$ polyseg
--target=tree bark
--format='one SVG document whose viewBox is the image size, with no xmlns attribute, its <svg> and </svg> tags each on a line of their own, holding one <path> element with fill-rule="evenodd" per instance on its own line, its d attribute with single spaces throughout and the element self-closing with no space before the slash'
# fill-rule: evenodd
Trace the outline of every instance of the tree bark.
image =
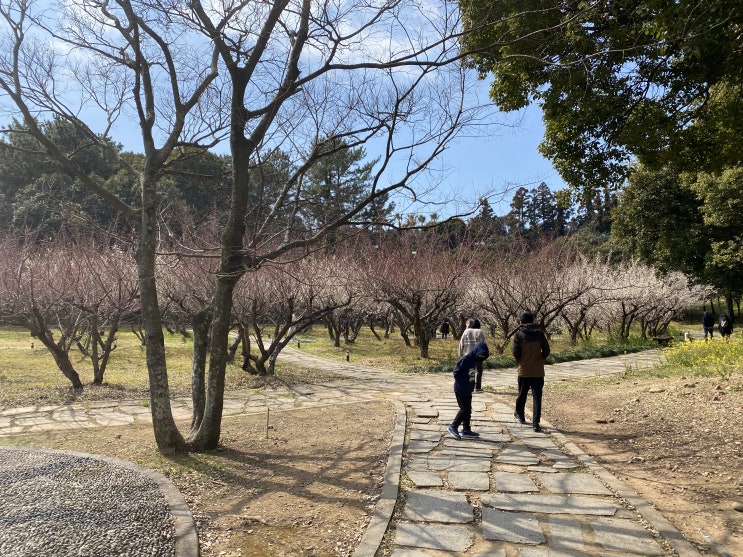
<svg viewBox="0 0 743 557">
<path fill-rule="evenodd" d="M 173 417 L 170 401 L 162 318 L 159 307 L 155 276 L 156 232 L 156 219 L 155 178 L 145 169 L 142 185 L 142 219 L 138 237 L 136 257 L 142 319 L 145 331 L 146 360 L 150 385 L 150 406 L 156 443 L 160 451 L 164 453 L 184 452 L 186 448 L 185 440 L 178 430 Z"/>
<path fill-rule="evenodd" d="M 206 399 L 205 385 L 206 363 L 209 347 L 209 331 L 211 320 L 211 307 L 194 315 L 192 319 L 192 323 L 194 343 L 192 363 L 191 385 L 192 391 L 192 406 L 193 404 L 191 429 L 189 435 L 189 440 L 201 425 L 203 418 Z"/>
</svg>

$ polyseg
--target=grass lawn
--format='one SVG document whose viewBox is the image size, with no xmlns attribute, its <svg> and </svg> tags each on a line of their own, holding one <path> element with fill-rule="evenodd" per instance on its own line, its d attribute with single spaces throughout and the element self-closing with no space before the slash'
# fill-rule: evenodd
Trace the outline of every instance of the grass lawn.
<svg viewBox="0 0 743 557">
<path fill-rule="evenodd" d="M 72 353 L 72 361 L 86 387 L 82 393 L 72 391 L 68 380 L 61 374 L 48 351 L 24 329 L 0 327 L 0 408 L 110 399 L 141 399 L 145 404 L 149 397 L 149 382 L 145 364 L 145 349 L 131 331 L 123 330 L 117 334 L 117 347 L 110 358 L 102 386 L 92 386 L 92 366 L 76 349 Z M 365 327 L 354 342 L 334 347 L 324 326 L 317 325 L 297 336 L 288 346 L 317 356 L 340 361 L 349 360 L 354 363 L 384 369 L 412 372 L 448 372 L 457 361 L 458 341 L 452 336 L 445 340 L 438 337 L 429 343 L 429 359 L 421 359 L 419 346 L 408 346 L 398 334 L 379 340 Z M 608 356 L 656 347 L 655 342 L 636 339 L 621 343 L 610 342 L 605 336 L 596 335 L 591 341 L 572 347 L 566 335 L 553 335 L 550 341 L 552 349 L 551 362 Z M 226 390 L 258 388 L 270 384 L 310 383 L 325 380 L 329 375 L 315 370 L 304 370 L 278 361 L 274 377 L 257 377 L 242 371 L 239 359 L 227 365 Z M 165 333 L 169 383 L 172 396 L 190 396 L 192 340 L 181 335 Z M 489 368 L 512 367 L 515 363 L 508 348 L 504 354 L 492 354 L 485 364 Z M 675 336 L 684 335 L 676 326 Z"/>
<path fill-rule="evenodd" d="M 0 409 L 34 405 L 42 405 L 112 399 L 141 399 L 145 404 L 149 399 L 149 381 L 145 361 L 145 349 L 133 333 L 122 329 L 117 335 L 117 347 L 112 354 L 104 376 L 104 385 L 92 386 L 93 375 L 91 363 L 76 350 L 71 351 L 71 359 L 86 388 L 80 393 L 72 391 L 70 382 L 60 372 L 48 350 L 25 329 L 0 327 Z M 272 377 L 256 377 L 241 370 L 241 360 L 228 364 L 226 375 L 226 390 L 250 389 L 272 384 L 310 383 L 326 379 L 328 375 L 315 370 L 305 370 L 290 366 L 277 365 L 276 375 Z M 177 334 L 170 334 L 165 332 L 169 385 L 172 396 L 191 396 L 191 358 L 193 346 L 192 340 Z"/>
</svg>

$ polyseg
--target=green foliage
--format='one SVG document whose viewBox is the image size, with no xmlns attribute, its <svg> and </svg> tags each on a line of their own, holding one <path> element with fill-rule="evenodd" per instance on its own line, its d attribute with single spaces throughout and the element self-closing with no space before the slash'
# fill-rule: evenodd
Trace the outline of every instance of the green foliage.
<svg viewBox="0 0 743 557">
<path fill-rule="evenodd" d="M 0 227 L 34 231 L 39 237 L 51 237 L 63 226 L 85 229 L 94 226 L 110 227 L 119 219 L 116 211 L 103 200 L 93 195 L 81 184 L 79 180 L 46 155 L 40 145 L 26 134 L 24 126 L 16 123 L 7 134 L 8 141 L 0 141 L 0 200 L 4 201 L 0 214 Z M 98 144 L 69 122 L 59 118 L 40 124 L 41 129 L 72 160 L 88 174 L 107 184 L 128 203 L 136 203 L 137 179 L 132 173 L 122 171 L 121 164 L 112 157 L 104 139 L 97 138 Z"/>
<path fill-rule="evenodd" d="M 656 266 L 664 272 L 677 270 L 703 280 L 706 253 L 709 248 L 709 241 L 700 211 L 701 203 L 690 188 L 683 185 L 676 170 L 670 167 L 653 171 L 639 165 L 620 194 L 612 231 L 613 239 L 627 257 L 635 257 L 648 264 Z"/>
<path fill-rule="evenodd" d="M 707 102 L 711 97 L 734 99 L 742 78 L 743 52 L 739 47 L 743 7 L 738 0 L 648 0 L 580 2 L 545 2 L 538 0 L 459 0 L 465 29 L 472 32 L 463 36 L 464 47 L 474 52 L 467 61 L 484 77 L 492 72 L 491 97 L 502 110 L 519 110 L 535 100 L 542 106 L 547 133 L 539 151 L 552 160 L 567 183 L 586 192 L 605 184 L 619 185 L 628 171 L 626 162 L 633 157 L 648 165 L 662 166 L 671 161 L 690 161 L 697 169 L 726 153 L 739 157 L 739 139 L 743 134 L 743 119 L 726 120 L 725 136 L 714 139 L 717 113 L 709 110 Z M 724 148 L 710 151 L 708 147 L 722 143 Z"/>
<path fill-rule="evenodd" d="M 743 212 L 743 166 L 726 170 L 720 174 L 701 173 L 687 177 L 689 187 L 701 202 L 700 212 L 703 219 L 709 243 L 709 251 L 705 258 L 708 263 L 704 279 L 726 293 L 740 294 L 743 290 L 743 223 L 739 217 Z"/>
<path fill-rule="evenodd" d="M 315 145 L 319 155 L 317 163 L 310 168 L 306 177 L 308 184 L 302 200 L 301 207 L 306 226 L 312 230 L 325 227 L 334 222 L 360 203 L 370 193 L 372 173 L 376 161 L 363 162 L 366 158 L 366 151 L 362 148 L 351 148 L 344 140 L 336 139 L 329 142 Z M 387 205 L 387 196 L 379 199 L 354 220 L 377 222 L 386 222 L 393 209 L 393 205 Z"/>
<path fill-rule="evenodd" d="M 737 167 L 718 173 L 680 173 L 672 167 L 654 170 L 638 166 L 620 195 L 612 232 L 613 240 L 627 257 L 637 257 L 643 262 L 658 267 L 662 272 L 681 271 L 697 282 L 712 285 L 725 294 L 736 295 L 743 291 L 743 225 L 739 219 L 743 209 L 743 168 Z"/>
<path fill-rule="evenodd" d="M 734 335 L 729 342 L 717 337 L 707 341 L 702 341 L 679 343 L 663 351 L 665 363 L 657 369 L 658 373 L 675 374 L 682 374 L 703 377 L 718 377 L 722 380 L 727 380 L 734 374 L 743 372 L 743 339 Z"/>
</svg>

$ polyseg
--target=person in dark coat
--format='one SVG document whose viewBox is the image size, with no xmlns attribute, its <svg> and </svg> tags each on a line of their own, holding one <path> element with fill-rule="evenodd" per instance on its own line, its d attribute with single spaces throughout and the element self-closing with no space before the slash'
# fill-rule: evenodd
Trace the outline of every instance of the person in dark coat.
<svg viewBox="0 0 743 557">
<path fill-rule="evenodd" d="M 705 307 L 703 312 L 702 319 L 704 335 L 705 340 L 713 337 L 715 322 L 715 316 L 713 312 L 709 311 Z"/>
<path fill-rule="evenodd" d="M 440 326 L 440 331 L 442 335 L 442 339 L 447 339 L 448 336 L 450 332 L 450 324 L 448 320 L 444 319 Z"/>
<path fill-rule="evenodd" d="M 723 313 L 723 314 L 720 318 L 719 325 L 718 329 L 720 334 L 724 340 L 729 340 L 730 336 L 733 331 L 733 324 L 727 313 Z"/>
<path fill-rule="evenodd" d="M 514 416 L 521 424 L 525 424 L 525 406 L 528 394 L 531 389 L 533 401 L 532 425 L 535 432 L 541 432 L 540 422 L 545 372 L 544 367 L 544 361 L 550 353 L 550 347 L 546 337 L 539 326 L 535 324 L 533 314 L 526 312 L 521 315 L 519 326 L 513 336 L 512 351 L 518 365 L 518 393 Z"/>
<path fill-rule="evenodd" d="M 459 409 L 452 423 L 447 429 L 448 433 L 457 440 L 463 437 L 479 437 L 479 434 L 471 430 L 472 396 L 475 386 L 477 367 L 477 363 L 483 361 L 489 357 L 489 350 L 486 342 L 479 342 L 465 355 L 459 359 L 453 370 L 454 382 L 454 391 Z M 459 425 L 463 427 L 460 435 Z"/>
</svg>

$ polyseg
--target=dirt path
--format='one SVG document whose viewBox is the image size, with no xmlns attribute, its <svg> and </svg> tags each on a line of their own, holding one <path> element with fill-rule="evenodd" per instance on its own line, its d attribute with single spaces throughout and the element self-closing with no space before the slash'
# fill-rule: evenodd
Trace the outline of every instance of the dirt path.
<svg viewBox="0 0 743 557">
<path fill-rule="evenodd" d="M 592 386 L 563 384 L 545 395 L 545 417 L 606 468 L 650 502 L 702 551 L 712 555 L 743 556 L 743 438 L 740 433 L 740 425 L 743 421 L 743 377 L 735 376 L 723 384 L 715 379 L 652 379 L 627 382 L 613 381 Z"/>
</svg>

